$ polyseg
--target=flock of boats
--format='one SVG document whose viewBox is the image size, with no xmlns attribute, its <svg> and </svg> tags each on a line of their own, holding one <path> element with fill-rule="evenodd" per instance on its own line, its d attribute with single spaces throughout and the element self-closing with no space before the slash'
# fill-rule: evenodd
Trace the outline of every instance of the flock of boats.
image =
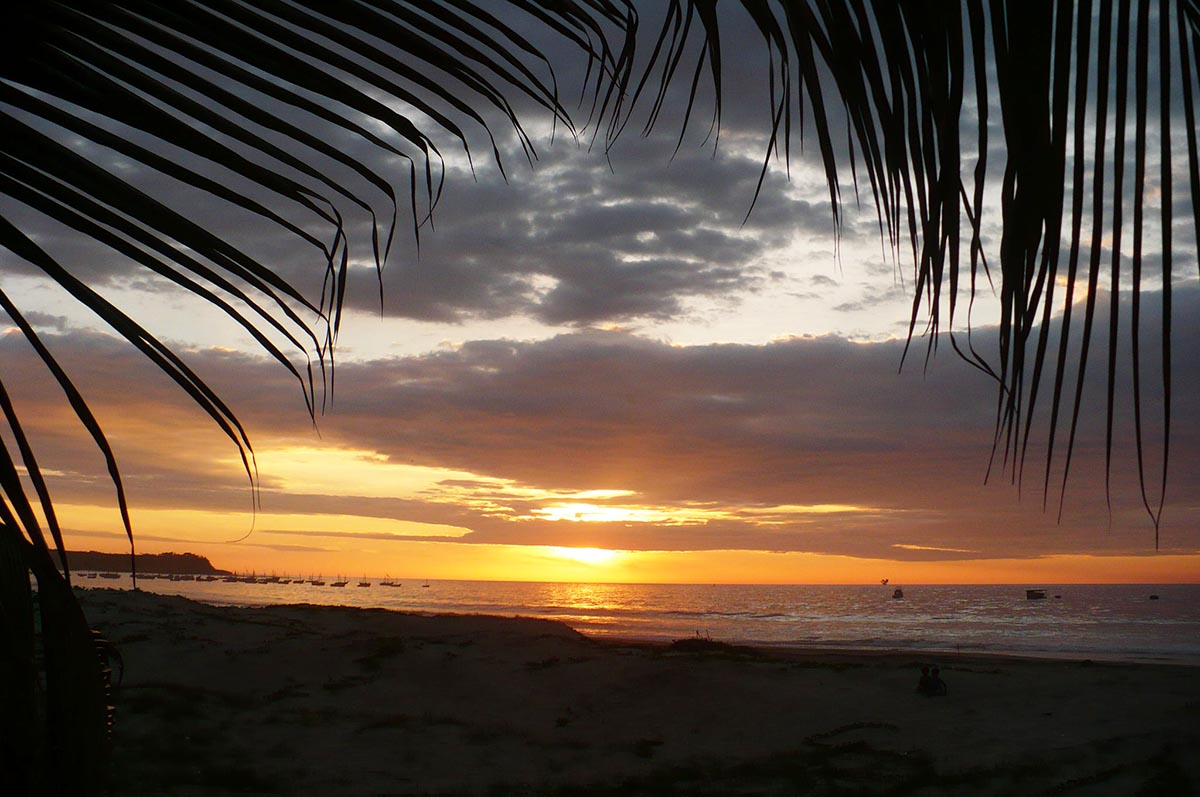
<svg viewBox="0 0 1200 797">
<path fill-rule="evenodd" d="M 343 578 L 328 582 L 319 577 L 300 578 L 233 574 L 223 575 L 197 574 L 165 574 L 145 573 L 138 576 L 139 580 L 166 580 L 174 582 L 218 582 L 228 583 L 296 585 L 327 586 L 333 588 L 346 588 L 351 581 Z M 85 572 L 78 575 L 84 578 L 118 579 L 122 574 L 114 572 Z M 1025 593 L 1028 600 L 1042 600 L 1047 598 L 1046 589 L 1027 589 Z M 404 584 L 389 578 L 377 582 L 380 587 L 400 588 Z M 369 588 L 374 583 L 365 577 L 356 583 L 358 588 Z M 903 588 L 895 587 L 891 598 L 898 600 L 904 599 Z M 1159 600 L 1158 594 L 1151 594 L 1149 600 Z M 426 589 L 431 585 L 426 581 L 419 586 Z M 886 586 L 889 580 L 881 578 L 881 583 Z M 1054 599 L 1061 599 L 1061 595 L 1055 594 Z"/>
<path fill-rule="evenodd" d="M 1025 589 L 1026 600 L 1042 600 L 1047 598 L 1045 589 Z M 896 600 L 900 600 L 904 599 L 904 593 L 902 587 L 896 587 L 893 592 L 891 597 Z M 890 580 L 885 578 L 880 580 L 882 585 L 887 586 Z M 1158 595 L 1151 595 L 1150 600 L 1158 600 Z M 1054 599 L 1061 599 L 1061 595 L 1055 594 Z"/>
<path fill-rule="evenodd" d="M 1025 589 L 1025 596 L 1027 600 L 1043 600 L 1047 598 L 1047 594 L 1045 589 Z M 904 598 L 903 588 L 897 587 L 893 590 L 892 599 L 900 600 Z M 1156 594 L 1150 594 L 1148 600 L 1158 600 L 1161 598 Z M 1062 599 L 1062 594 L 1054 594 L 1054 599 Z M 881 583 L 886 586 L 889 579 L 882 579 Z"/>
<path fill-rule="evenodd" d="M 139 580 L 163 580 L 175 582 L 220 582 L 227 583 L 296 585 L 327 586 L 331 588 L 346 588 L 351 580 L 343 578 L 329 582 L 320 577 L 295 578 L 272 575 L 267 576 L 236 574 L 219 575 L 205 574 L 167 574 L 145 573 L 137 575 Z M 84 578 L 116 579 L 124 574 L 113 572 L 86 572 L 78 575 Z M 387 579 L 377 582 L 380 587 L 399 588 L 403 586 L 402 582 Z M 375 583 L 365 577 L 356 583 L 358 588 L 369 588 Z M 419 586 L 429 588 L 428 580 Z"/>
</svg>

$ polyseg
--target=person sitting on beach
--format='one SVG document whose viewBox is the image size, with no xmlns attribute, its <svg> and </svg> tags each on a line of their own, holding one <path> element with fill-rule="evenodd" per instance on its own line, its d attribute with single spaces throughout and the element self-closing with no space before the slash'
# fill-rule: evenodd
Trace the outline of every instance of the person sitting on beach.
<svg viewBox="0 0 1200 797">
<path fill-rule="evenodd" d="M 929 683 L 929 689 L 928 694 L 932 696 L 947 695 L 947 685 L 940 677 L 940 670 L 937 666 L 933 667 Z"/>
<path fill-rule="evenodd" d="M 921 666 L 921 674 L 916 689 L 917 693 L 925 695 L 931 694 L 930 690 L 931 684 L 931 679 L 928 666 Z"/>
</svg>

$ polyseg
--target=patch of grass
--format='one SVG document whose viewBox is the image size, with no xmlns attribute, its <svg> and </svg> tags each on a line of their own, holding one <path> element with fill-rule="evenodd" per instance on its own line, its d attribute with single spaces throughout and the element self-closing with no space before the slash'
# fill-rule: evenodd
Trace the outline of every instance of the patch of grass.
<svg viewBox="0 0 1200 797">
<path fill-rule="evenodd" d="M 668 651 L 674 653 L 715 654 L 740 657 L 753 656 L 759 655 L 755 649 L 745 646 L 735 645 L 705 637 L 694 637 L 676 640 L 670 643 Z"/>
</svg>

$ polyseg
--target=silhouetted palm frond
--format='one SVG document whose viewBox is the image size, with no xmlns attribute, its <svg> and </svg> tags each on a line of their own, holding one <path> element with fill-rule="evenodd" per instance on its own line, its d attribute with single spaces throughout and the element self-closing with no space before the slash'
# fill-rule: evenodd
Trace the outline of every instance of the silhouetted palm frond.
<svg viewBox="0 0 1200 797">
<path fill-rule="evenodd" d="M 409 216 L 415 237 L 441 191 L 440 150 L 415 116 L 458 142 L 471 158 L 470 123 L 491 141 L 490 107 L 508 121 L 529 158 L 534 149 L 509 101 L 512 94 L 525 96 L 570 128 L 548 61 L 505 20 L 467 2 L 448 2 L 431 15 L 423 4 L 282 2 L 125 3 L 51 2 L 18 2 L 10 14 L 0 67 L 0 192 L 209 301 L 240 325 L 298 380 L 311 413 L 319 405 L 313 365 L 324 380 L 340 323 L 351 244 L 339 204 L 357 208 L 371 218 L 370 245 L 377 269 L 387 257 L 400 211 Z M 99 158 L 105 149 L 179 183 L 220 198 L 285 230 L 308 245 L 325 271 L 320 297 L 311 297 L 264 263 L 195 222 L 161 198 L 140 189 Z M 248 474 L 253 470 L 249 439 L 229 407 L 166 345 L 70 272 L 13 223 L 0 218 L 0 244 L 56 282 L 140 350 L 194 400 L 237 446 Z M 607 3 L 557 4 L 549 11 L 536 4 L 514 3 L 512 9 L 575 43 L 605 76 L 620 68 L 606 36 L 626 19 Z M 130 527 L 119 475 L 99 424 L 10 296 L 0 302 L 52 372 L 109 462 L 127 532 Z M 407 163 L 407 194 L 398 197 L 391 179 L 330 141 L 342 135 Z M 60 550 L 58 527 L 30 451 L 21 452 Z M 26 520 L 24 529 L 36 545 L 43 545 L 37 526 Z M 15 482 L 5 492 L 15 508 L 23 504 Z M 213 176 L 219 171 L 239 176 L 236 187 Z M 83 152 L 63 142 L 69 136 L 88 143 Z M 329 238 L 310 232 L 314 222 L 328 226 Z M 492 155 L 500 163 L 500 150 L 492 139 Z"/>
<path fill-rule="evenodd" d="M 1070 417 L 1062 482 L 1065 489 L 1079 418 L 1099 293 L 1106 272 L 1110 298 L 1107 418 L 1108 462 L 1111 469 L 1119 330 L 1128 335 L 1132 363 L 1138 470 L 1146 509 L 1158 529 L 1167 475 L 1171 400 L 1171 346 L 1173 175 L 1186 171 L 1194 233 L 1200 233 L 1200 188 L 1195 101 L 1200 85 L 1200 6 L 1193 0 L 1070 0 L 1036 3 L 979 0 L 899 3 L 743 1 L 772 58 L 773 122 L 769 150 L 788 156 L 806 127 L 815 133 L 829 188 L 834 231 L 842 224 L 840 189 L 847 166 L 857 195 L 862 169 L 893 251 L 908 243 L 915 269 L 910 344 L 923 306 L 929 314 L 931 352 L 944 325 L 957 352 L 1000 384 L 995 445 L 1019 479 L 1045 382 L 1052 382 L 1043 490 L 1048 493 L 1061 415 Z M 1154 235 L 1161 253 L 1163 450 L 1158 496 L 1149 496 L 1143 461 L 1141 304 L 1145 250 Z M 1002 232 L 998 253 L 1001 312 L 998 359 L 991 363 L 968 343 L 961 349 L 953 328 L 962 290 L 973 304 L 982 279 L 991 280 L 980 227 L 987 199 L 998 200 Z M 720 109 L 719 26 L 715 1 L 672 1 L 669 17 L 672 35 L 661 53 L 663 82 L 671 80 L 690 31 L 701 30 Z M 1148 162 L 1158 160 L 1158 220 L 1149 217 Z M 1187 141 L 1184 163 L 1172 148 L 1172 127 Z M 1004 159 L 998 187 L 988 165 L 996 153 Z M 1122 326 L 1118 308 L 1128 294 L 1133 316 Z M 1076 297 L 1083 291 L 1082 330 L 1078 330 Z M 961 141 L 961 129 L 976 126 L 975 140 Z M 685 120 L 699 98 L 693 81 Z M 1128 286 L 1120 278 L 1128 256 L 1132 276 Z M 1131 255 L 1123 250 L 1122 235 L 1132 236 Z M 1158 135 L 1158 152 L 1151 152 L 1149 131 Z M 651 118 L 667 93 L 660 86 Z M 1081 348 L 1076 363 L 1068 356 L 1073 344 Z M 1132 160 L 1132 192 L 1124 179 Z M 975 150 L 973 170 L 962 153 Z M 1063 397 L 1073 377 L 1074 396 Z"/>
</svg>

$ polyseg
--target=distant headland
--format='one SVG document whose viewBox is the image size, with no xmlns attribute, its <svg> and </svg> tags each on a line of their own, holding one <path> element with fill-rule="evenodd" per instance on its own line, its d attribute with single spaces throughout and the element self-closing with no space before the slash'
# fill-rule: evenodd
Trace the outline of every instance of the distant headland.
<svg viewBox="0 0 1200 797">
<path fill-rule="evenodd" d="M 205 575 L 229 575 L 230 571 L 215 568 L 206 557 L 190 553 L 177 553 L 169 552 L 157 554 L 136 554 L 136 568 L 139 573 Z M 67 552 L 67 561 L 72 571 L 130 572 L 130 558 L 128 554 L 116 554 L 91 551 L 81 552 Z"/>
</svg>

